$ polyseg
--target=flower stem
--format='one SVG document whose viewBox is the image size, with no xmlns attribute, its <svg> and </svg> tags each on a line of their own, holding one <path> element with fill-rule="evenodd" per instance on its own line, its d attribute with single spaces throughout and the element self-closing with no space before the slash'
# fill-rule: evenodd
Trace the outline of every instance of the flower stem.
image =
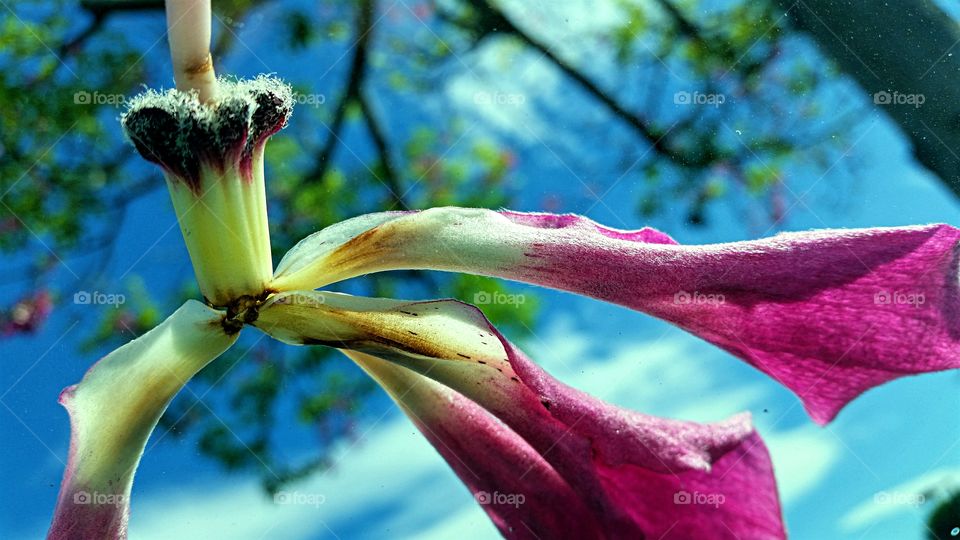
<svg viewBox="0 0 960 540">
<path fill-rule="evenodd" d="M 210 50 L 211 36 L 211 0 L 165 0 L 169 42 L 176 86 L 180 90 L 186 92 L 197 90 L 201 103 L 211 103 L 217 100 L 218 88 Z"/>
</svg>

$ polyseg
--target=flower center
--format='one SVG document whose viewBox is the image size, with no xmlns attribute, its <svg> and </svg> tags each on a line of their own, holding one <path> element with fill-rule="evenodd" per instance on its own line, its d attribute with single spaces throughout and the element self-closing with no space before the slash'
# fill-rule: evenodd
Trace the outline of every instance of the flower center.
<svg viewBox="0 0 960 540">
<path fill-rule="evenodd" d="M 244 295 L 231 300 L 226 306 L 227 309 L 226 316 L 221 323 L 227 334 L 233 334 L 239 332 L 245 324 L 251 324 L 257 320 L 259 316 L 259 310 L 269 297 L 278 291 L 266 289 L 258 295 Z"/>
</svg>

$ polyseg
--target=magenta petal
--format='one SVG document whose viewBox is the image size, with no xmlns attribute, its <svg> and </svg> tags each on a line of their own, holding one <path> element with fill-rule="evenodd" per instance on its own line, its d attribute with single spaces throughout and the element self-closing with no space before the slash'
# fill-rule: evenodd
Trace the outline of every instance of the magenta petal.
<svg viewBox="0 0 960 540">
<path fill-rule="evenodd" d="M 287 343 L 325 344 L 362 352 L 396 364 L 398 370 L 415 371 L 470 399 L 505 424 L 565 481 L 597 523 L 599 536 L 613 538 L 689 538 L 692 530 L 712 538 L 783 538 L 779 501 L 768 455 L 745 414 L 713 426 L 663 419 L 619 409 L 560 383 L 530 361 L 499 334 L 476 307 L 454 301 L 407 302 L 305 291 L 278 294 L 262 307 L 256 326 Z M 470 409 L 457 402 L 441 403 L 438 397 L 425 405 L 417 393 L 391 388 L 383 376 L 366 367 L 408 411 L 414 411 L 447 447 L 446 458 L 457 457 L 498 478 L 505 475 L 500 465 L 485 462 L 498 457 L 475 450 L 477 432 L 494 429 L 491 424 L 480 425 Z M 508 483 L 509 488 L 536 497 L 537 486 Z M 545 537 L 567 537 L 565 530 Z M 508 443 L 486 442 L 491 448 Z M 463 423 L 463 434 L 453 427 Z"/>
<path fill-rule="evenodd" d="M 528 391 L 535 395 L 558 428 L 565 430 L 559 443 L 547 447 L 557 467 L 562 470 L 588 460 L 609 503 L 625 514 L 625 520 L 653 538 L 756 538 L 785 538 L 779 501 L 771 463 L 765 446 L 751 425 L 749 414 L 742 414 L 718 424 L 707 425 L 657 418 L 614 407 L 555 380 L 504 339 L 511 363 Z M 551 440 L 545 421 L 527 409 L 536 405 L 528 404 L 524 416 L 507 422 L 530 440 L 542 440 L 541 446 Z M 592 485 L 592 478 L 583 485 Z M 510 417 L 517 412 L 505 412 Z"/>
<path fill-rule="evenodd" d="M 466 485 L 482 508 L 505 537 L 521 539 L 556 538 L 565 536 L 579 539 L 602 538 L 600 527 L 583 502 L 566 482 L 547 462 L 520 437 L 475 403 L 458 393 L 415 372 L 381 359 L 358 352 L 343 351 L 373 377 L 401 406 L 404 411 Z"/>
<path fill-rule="evenodd" d="M 844 405 L 866 390 L 903 375 L 960 367 L 960 296 L 958 292 L 957 249 L 960 231 L 948 225 L 921 227 L 791 233 L 756 241 L 704 246 L 658 248 L 637 244 L 624 246 L 598 240 L 575 246 L 556 238 L 532 244 L 526 267 L 511 277 L 584 294 L 644 311 L 672 322 L 746 360 L 797 393 L 816 422 L 829 423 Z M 600 227 L 584 219 L 579 228 Z M 587 268 L 578 261 L 591 260 Z"/>
<path fill-rule="evenodd" d="M 658 418 L 614 407 L 556 381 L 503 339 L 513 373 L 475 369 L 467 360 L 456 364 L 424 362 L 386 353 L 394 361 L 406 365 L 470 398 L 502 421 L 527 442 L 570 485 L 599 523 L 601 536 L 611 538 L 730 538 L 772 539 L 785 537 L 775 481 L 768 453 L 746 414 L 712 426 Z"/>
<path fill-rule="evenodd" d="M 321 232 L 304 240 L 279 265 L 274 283 L 277 288 L 310 288 L 365 273 L 395 269 L 435 269 L 497 276 L 578 293 L 637 309 L 673 323 L 743 359 L 796 392 L 815 421 L 828 423 L 844 405 L 866 390 L 900 376 L 960 367 L 960 293 L 958 289 L 958 229 L 945 225 L 787 233 L 761 240 L 697 246 L 678 246 L 668 236 L 651 229 L 624 231 L 609 229 L 580 216 L 487 211 L 475 209 L 441 208 L 411 214 L 385 216 L 374 226 L 346 241 Z"/>
</svg>

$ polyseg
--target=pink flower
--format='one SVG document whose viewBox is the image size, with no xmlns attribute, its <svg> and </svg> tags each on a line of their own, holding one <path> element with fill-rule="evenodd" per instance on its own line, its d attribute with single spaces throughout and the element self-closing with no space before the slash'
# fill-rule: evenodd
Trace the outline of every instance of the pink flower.
<svg viewBox="0 0 960 540">
<path fill-rule="evenodd" d="M 53 307 L 51 296 L 47 290 L 41 290 L 18 301 L 10 310 L 2 324 L 2 333 L 7 335 L 18 333 L 34 333 L 46 321 Z"/>
</svg>

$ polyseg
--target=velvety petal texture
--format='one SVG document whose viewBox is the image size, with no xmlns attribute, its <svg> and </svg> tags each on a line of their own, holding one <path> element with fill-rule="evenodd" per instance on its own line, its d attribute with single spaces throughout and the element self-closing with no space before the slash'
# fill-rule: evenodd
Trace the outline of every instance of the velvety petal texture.
<svg viewBox="0 0 960 540">
<path fill-rule="evenodd" d="M 529 539 L 556 538 L 562 534 L 581 539 L 601 538 L 601 527 L 584 503 L 562 477 L 523 439 L 474 402 L 442 385 L 409 369 L 369 355 L 347 349 L 345 353 L 384 388 L 458 475 L 496 526 L 506 538 Z"/>
<path fill-rule="evenodd" d="M 91 367 L 80 382 L 63 390 L 59 399 L 70 415 L 71 438 L 68 462 L 63 478 L 53 521 L 48 534 L 49 539 L 114 539 L 126 537 L 130 493 L 134 475 L 149 436 L 171 399 L 195 373 L 226 350 L 236 339 L 236 334 L 230 335 L 222 327 L 223 314 L 191 299 L 154 329 L 110 353 Z"/>
<path fill-rule="evenodd" d="M 436 431 L 431 440 L 449 461 L 480 470 L 497 470 L 497 479 L 503 476 L 498 456 L 463 450 L 463 439 L 474 427 L 462 425 L 463 434 L 450 427 L 458 410 L 474 411 L 446 393 L 449 389 L 470 400 L 504 423 L 567 483 L 597 524 L 593 536 L 620 538 L 685 538 L 708 531 L 713 538 L 782 538 L 784 534 L 775 483 L 768 454 L 745 414 L 713 426 L 656 418 L 614 407 L 554 380 L 502 337 L 475 307 L 455 301 L 404 302 L 317 292 L 280 293 L 262 308 L 256 326 L 289 343 L 322 344 L 359 350 L 441 383 L 447 390 L 422 389 L 433 395 L 427 398 L 397 389 L 409 384 L 410 376 L 394 369 L 384 376 L 382 364 L 354 355 L 409 412 L 418 414 L 425 432 Z M 565 529 L 554 530 L 556 517 L 539 518 L 532 512 L 519 512 L 514 518 L 531 520 L 550 537 L 567 537 Z M 489 444 L 529 456 L 512 437 L 500 432 Z M 538 488 L 532 482 L 503 486 L 534 498 Z M 498 517 L 511 528 L 506 531 L 520 535 L 520 525 L 505 514 Z M 447 398 L 452 405 L 432 408 L 421 399 L 434 403 Z M 464 420 L 481 426 L 479 416 Z"/>
<path fill-rule="evenodd" d="M 435 269 L 497 276 L 578 293 L 640 310 L 671 322 L 740 357 L 796 392 L 815 421 L 828 423 L 843 406 L 865 390 L 904 375 L 960 367 L 960 294 L 958 290 L 958 243 L 960 231 L 947 225 L 816 231 L 782 234 L 760 240 L 684 247 L 656 230 L 621 231 L 607 228 L 580 216 L 499 212 L 479 209 L 439 208 L 420 212 L 366 215 L 312 235 L 293 248 L 280 263 L 271 286 L 278 290 L 310 289 L 366 273 L 397 269 Z"/>
</svg>

